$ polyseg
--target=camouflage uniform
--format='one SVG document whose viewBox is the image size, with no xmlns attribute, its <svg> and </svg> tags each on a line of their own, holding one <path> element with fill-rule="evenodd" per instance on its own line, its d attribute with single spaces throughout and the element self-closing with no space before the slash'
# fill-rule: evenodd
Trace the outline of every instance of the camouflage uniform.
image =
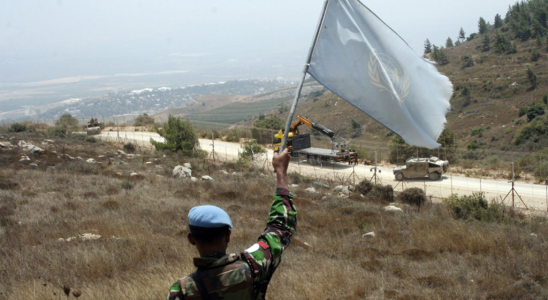
<svg viewBox="0 0 548 300">
<path fill-rule="evenodd" d="M 292 199 L 294 195 L 286 189 L 277 188 L 266 228 L 262 235 L 258 238 L 258 242 L 241 254 L 230 254 L 218 253 L 208 257 L 194 258 L 194 263 L 198 270 L 194 273 L 180 279 L 171 286 L 167 300 L 200 299 L 208 299 L 200 296 L 200 289 L 208 291 L 209 299 L 213 300 L 250 299 L 264 299 L 271 277 L 281 261 L 282 254 L 289 244 L 291 240 L 292 233 L 296 228 L 297 223 L 296 212 Z M 196 276 L 201 276 L 203 284 L 203 288 L 195 280 Z"/>
</svg>

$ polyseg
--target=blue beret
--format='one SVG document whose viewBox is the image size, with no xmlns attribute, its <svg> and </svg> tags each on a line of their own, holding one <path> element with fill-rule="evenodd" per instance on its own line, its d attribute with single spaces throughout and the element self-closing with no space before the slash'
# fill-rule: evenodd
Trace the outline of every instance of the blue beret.
<svg viewBox="0 0 548 300">
<path fill-rule="evenodd" d="M 206 228 L 218 228 L 226 226 L 233 227 L 232 221 L 226 212 L 222 209 L 218 207 L 210 205 L 206 205 L 202 206 L 198 206 L 191 209 L 188 215 L 189 221 L 189 225 L 201 227 Z"/>
</svg>

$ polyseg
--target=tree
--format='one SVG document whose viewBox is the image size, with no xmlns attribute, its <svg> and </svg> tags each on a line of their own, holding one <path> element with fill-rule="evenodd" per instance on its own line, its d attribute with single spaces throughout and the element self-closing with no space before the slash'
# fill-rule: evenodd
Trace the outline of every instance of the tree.
<svg viewBox="0 0 548 300">
<path fill-rule="evenodd" d="M 71 114 L 67 113 L 65 114 L 63 114 L 55 123 L 55 125 L 58 125 L 63 126 L 67 128 L 73 128 L 78 127 L 79 123 L 77 119 L 72 116 Z"/>
<path fill-rule="evenodd" d="M 154 118 L 145 113 L 146 114 L 140 115 L 135 119 L 135 126 L 143 126 L 150 125 L 154 124 Z"/>
<path fill-rule="evenodd" d="M 490 39 L 488 35 L 485 35 L 483 41 L 483 49 L 481 49 L 485 52 L 489 51 L 490 49 Z"/>
<path fill-rule="evenodd" d="M 151 144 L 158 150 L 166 150 L 174 152 L 179 152 L 180 150 L 184 156 L 196 156 L 202 154 L 200 150 L 198 138 L 193 126 L 190 122 L 178 118 L 171 115 L 169 115 L 167 123 L 164 123 L 162 128 L 155 128 L 156 132 L 165 139 L 165 142 L 158 142 L 152 139 L 150 139 Z"/>
<path fill-rule="evenodd" d="M 284 124 L 283 120 L 276 116 L 272 116 L 274 117 L 260 119 L 255 122 L 251 131 L 253 137 L 258 143 L 263 144 L 272 143 L 273 141 L 275 132 L 276 132 L 284 128 Z"/>
<path fill-rule="evenodd" d="M 458 38 L 461 43 L 465 41 L 466 37 L 465 31 L 464 31 L 462 27 L 460 29 Z"/>
<path fill-rule="evenodd" d="M 432 52 L 432 45 L 429 40 L 430 39 L 427 39 L 424 44 L 424 55 L 426 55 Z"/>
<path fill-rule="evenodd" d="M 243 150 L 243 151 L 239 153 L 239 158 L 243 160 L 254 159 L 255 155 L 266 153 L 266 150 L 260 145 L 254 141 L 245 141 L 242 146 Z"/>
<path fill-rule="evenodd" d="M 537 76 L 533 70 L 529 65 L 527 68 L 527 74 L 529 81 L 531 85 L 531 88 L 534 89 L 538 86 L 538 80 Z"/>
<path fill-rule="evenodd" d="M 538 51 L 537 49 L 533 49 L 531 53 L 531 61 L 534 62 L 538 61 L 540 59 L 541 55 Z"/>
<path fill-rule="evenodd" d="M 501 15 L 497 14 L 495 17 L 494 25 L 495 29 L 497 29 L 501 27 L 502 27 L 503 23 L 503 21 Z"/>
<path fill-rule="evenodd" d="M 446 48 L 454 47 L 454 45 L 452 40 L 449 36 L 446 42 Z"/>
<path fill-rule="evenodd" d="M 484 18 L 480 17 L 478 24 L 478 30 L 479 34 L 485 34 L 487 32 L 488 28 L 487 24 Z"/>
<path fill-rule="evenodd" d="M 278 111 L 281 113 L 288 111 L 289 109 L 288 105 L 287 105 L 284 103 L 280 104 L 278 107 Z"/>
</svg>

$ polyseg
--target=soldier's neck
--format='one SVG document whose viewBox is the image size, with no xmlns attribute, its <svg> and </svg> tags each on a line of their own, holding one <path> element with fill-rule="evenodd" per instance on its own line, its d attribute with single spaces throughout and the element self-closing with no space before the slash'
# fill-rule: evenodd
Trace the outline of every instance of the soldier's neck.
<svg viewBox="0 0 548 300">
<path fill-rule="evenodd" d="M 197 245 L 197 249 L 199 253 L 202 258 L 211 256 L 217 253 L 226 253 L 227 248 L 226 246 L 218 245 L 204 247 L 204 246 Z"/>
</svg>

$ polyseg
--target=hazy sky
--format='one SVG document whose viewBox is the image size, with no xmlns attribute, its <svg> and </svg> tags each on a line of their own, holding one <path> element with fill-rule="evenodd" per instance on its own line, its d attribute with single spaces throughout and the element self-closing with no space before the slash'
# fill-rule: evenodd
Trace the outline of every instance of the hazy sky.
<svg viewBox="0 0 548 300">
<path fill-rule="evenodd" d="M 225 76 L 244 76 L 239 67 L 245 67 L 249 74 L 298 77 L 315 29 L 323 0 L 209 0 L 205 1 L 173 0 L 0 0 L 0 82 L 18 82 L 81 75 L 104 75 L 124 73 L 156 72 L 172 70 L 191 70 L 207 66 L 212 73 L 218 65 Z M 477 23 L 480 15 L 492 23 L 496 12 L 504 16 L 508 8 L 515 0 L 449 0 L 428 1 L 385 0 L 381 1 L 361 0 L 366 5 L 405 39 L 418 54 L 422 54 L 424 40 L 428 37 L 433 44 L 443 45 L 448 36 L 456 39 L 459 28 L 463 27 L 467 34 L 477 31 Z"/>
</svg>

